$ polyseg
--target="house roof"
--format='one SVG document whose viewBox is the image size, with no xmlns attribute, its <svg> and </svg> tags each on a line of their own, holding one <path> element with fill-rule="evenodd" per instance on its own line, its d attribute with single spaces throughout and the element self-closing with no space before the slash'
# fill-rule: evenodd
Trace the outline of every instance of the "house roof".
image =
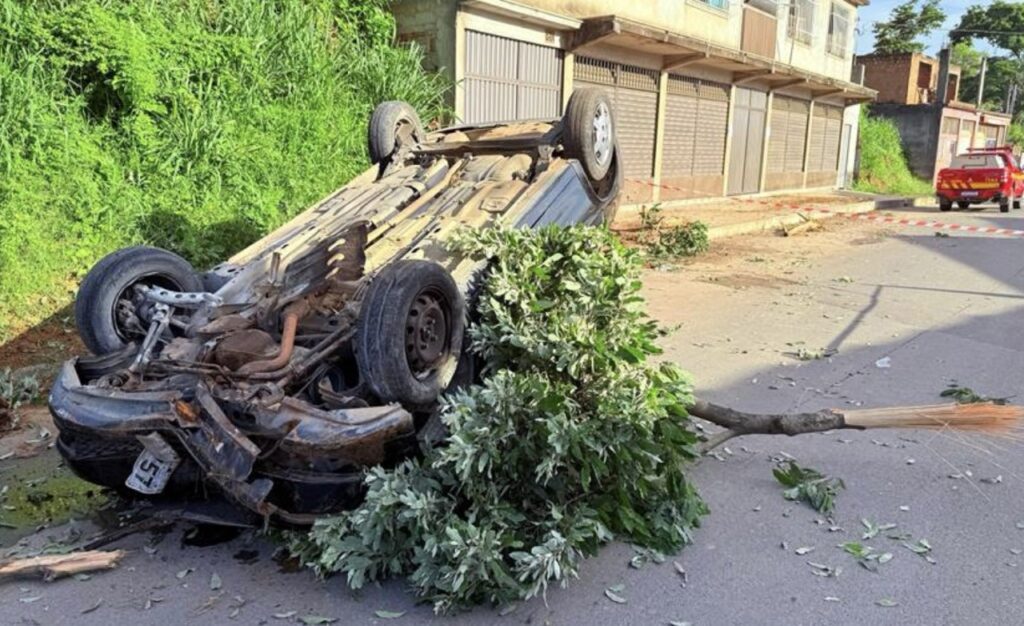
<svg viewBox="0 0 1024 626">
<path fill-rule="evenodd" d="M 701 38 L 677 33 L 613 15 L 584 19 L 579 29 L 570 33 L 569 48 L 575 50 L 600 42 L 658 55 L 664 59 L 664 69 L 673 69 L 684 66 L 705 66 L 733 72 L 735 83 L 755 81 L 767 83 L 769 90 L 798 85 L 809 89 L 816 97 L 833 96 L 844 98 L 849 102 L 874 101 L 878 92 L 863 86 L 808 71 L 758 55 L 711 43 Z"/>
</svg>

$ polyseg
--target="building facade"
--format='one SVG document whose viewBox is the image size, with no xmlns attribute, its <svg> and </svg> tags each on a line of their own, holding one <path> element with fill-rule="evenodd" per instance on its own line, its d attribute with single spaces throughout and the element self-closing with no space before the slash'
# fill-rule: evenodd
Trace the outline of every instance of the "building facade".
<svg viewBox="0 0 1024 626">
<path fill-rule="evenodd" d="M 622 194 L 626 204 L 669 202 L 776 191 L 841 187 L 852 180 L 860 103 L 874 99 L 874 91 L 851 81 L 856 11 L 866 0 L 650 0 L 639 2 L 597 0 L 397 0 L 393 5 L 400 40 L 417 42 L 424 48 L 429 68 L 447 71 L 456 85 L 452 103 L 456 116 L 467 123 L 559 117 L 574 87 L 599 86 L 608 90 L 614 100 L 626 183 Z"/>
<path fill-rule="evenodd" d="M 932 180 L 942 168 L 948 166 L 953 156 L 974 148 L 992 147 L 1005 144 L 1011 115 L 980 110 L 974 105 L 959 101 L 960 68 L 950 63 L 948 50 L 944 50 L 937 59 L 920 54 L 868 55 L 859 57 L 858 62 L 864 69 L 865 84 L 878 92 L 877 102 L 871 106 L 871 114 L 892 120 L 899 131 L 911 170 L 919 177 Z"/>
</svg>

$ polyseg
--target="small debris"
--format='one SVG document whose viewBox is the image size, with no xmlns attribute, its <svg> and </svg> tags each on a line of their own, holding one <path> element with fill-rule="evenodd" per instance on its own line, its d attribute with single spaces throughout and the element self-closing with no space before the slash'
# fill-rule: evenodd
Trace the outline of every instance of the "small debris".
<svg viewBox="0 0 1024 626">
<path fill-rule="evenodd" d="M 619 595 L 624 589 L 624 585 L 618 584 L 608 588 L 604 591 L 604 595 L 613 602 L 619 604 L 624 604 L 628 601 L 623 597 Z"/>
<path fill-rule="evenodd" d="M 209 584 L 209 589 L 215 591 L 221 589 L 222 585 L 222 581 L 219 575 L 215 571 L 211 576 Z"/>
<path fill-rule="evenodd" d="M 378 618 L 385 619 L 396 619 L 401 617 L 405 615 L 406 611 L 396 611 L 380 610 L 376 610 L 375 614 Z"/>
<path fill-rule="evenodd" d="M 840 598 L 833 596 L 827 596 L 823 599 L 828 602 L 840 602 Z"/>
<path fill-rule="evenodd" d="M 290 619 L 296 615 L 297 611 L 293 610 L 285 612 L 277 613 L 272 615 L 273 618 L 281 620 L 286 620 Z"/>
<path fill-rule="evenodd" d="M 180 580 L 184 579 L 187 576 L 192 572 L 195 571 L 194 568 L 189 567 L 181 570 L 176 573 L 176 578 Z"/>
<path fill-rule="evenodd" d="M 815 550 L 815 548 L 811 546 L 806 546 L 798 548 L 794 551 L 797 555 L 805 555 Z"/>
<path fill-rule="evenodd" d="M 875 362 L 876 367 L 882 369 L 887 369 L 891 367 L 891 357 L 885 357 L 880 359 Z"/>
<path fill-rule="evenodd" d="M 993 478 L 981 478 L 980 481 L 981 483 L 992 484 L 998 484 L 1003 482 L 1003 478 L 1002 475 L 998 475 Z"/>
<path fill-rule="evenodd" d="M 91 606 L 84 609 L 79 613 L 83 614 L 87 614 L 92 612 L 98 609 L 103 604 L 103 600 L 104 599 L 100 598 Z"/>
<path fill-rule="evenodd" d="M 327 624 L 331 624 L 337 621 L 337 618 L 313 615 L 300 616 L 299 621 L 306 626 L 317 626 Z"/>
<path fill-rule="evenodd" d="M 889 608 L 898 606 L 898 602 L 891 598 L 883 598 L 876 601 L 876 605 L 883 607 Z"/>
</svg>

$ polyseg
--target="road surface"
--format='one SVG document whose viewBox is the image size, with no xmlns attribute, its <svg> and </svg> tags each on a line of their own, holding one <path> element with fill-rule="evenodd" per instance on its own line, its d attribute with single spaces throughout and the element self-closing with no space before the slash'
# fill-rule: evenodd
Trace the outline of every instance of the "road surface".
<svg viewBox="0 0 1024 626">
<path fill-rule="evenodd" d="M 131 551 L 120 568 L 83 581 L 19 582 L 0 587 L 4 623 L 49 624 L 287 624 L 309 615 L 336 619 L 338 624 L 585 624 L 589 626 L 690 623 L 694 626 L 768 624 L 1020 624 L 1024 583 L 1024 446 L 1010 438 L 986 439 L 946 432 L 846 431 L 792 438 L 749 437 L 734 440 L 690 470 L 711 509 L 692 545 L 663 563 L 630 568 L 631 547 L 615 543 L 584 564 L 579 580 L 503 615 L 488 607 L 441 619 L 410 595 L 400 580 L 350 593 L 340 578 L 320 581 L 306 571 L 289 572 L 272 559 L 273 544 L 249 532 L 207 548 L 182 544 L 187 523 L 162 536 L 139 534 L 116 544 Z M 822 232 L 796 237 L 744 237 L 720 242 L 711 254 L 675 268 L 654 268 L 644 277 L 651 315 L 675 330 L 664 339 L 665 355 L 692 372 L 700 396 L 745 410 L 784 411 L 931 403 L 953 381 L 988 396 L 1024 398 L 1024 238 L 956 234 L 943 238 L 924 228 L 895 229 L 864 221 L 834 221 Z M 808 507 L 784 500 L 771 475 L 773 459 L 785 455 L 847 482 L 829 522 Z M 836 545 L 862 539 L 863 520 L 897 527 L 863 543 L 894 557 L 871 573 Z M 994 210 L 946 214 L 920 209 L 898 215 L 1024 229 L 1022 211 L 1003 216 Z M 934 564 L 901 545 L 927 539 Z M 802 350 L 836 352 L 832 357 L 803 361 L 792 355 Z M 816 576 L 808 561 L 843 570 L 839 576 Z M 608 601 L 603 590 L 621 584 L 625 605 Z M 377 609 L 406 613 L 395 621 L 375 617 Z M 220 590 L 210 589 L 213 573 L 221 580 Z M 686 585 L 673 565 L 675 560 L 686 572 Z M 50 529 L 32 539 L 42 543 Z"/>
</svg>

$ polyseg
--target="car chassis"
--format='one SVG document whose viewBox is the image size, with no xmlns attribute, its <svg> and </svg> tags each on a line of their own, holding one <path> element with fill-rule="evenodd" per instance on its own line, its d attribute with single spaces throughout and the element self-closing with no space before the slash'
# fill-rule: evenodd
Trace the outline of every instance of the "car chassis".
<svg viewBox="0 0 1024 626">
<path fill-rule="evenodd" d="M 473 286 L 487 262 L 455 255 L 445 244 L 460 228 L 529 227 L 599 223 L 609 218 L 622 180 L 610 102 L 598 89 L 575 92 L 563 119 L 451 128 L 427 134 L 407 104 L 383 103 L 371 119 L 369 148 L 374 167 L 251 246 L 201 275 L 173 254 L 142 246 L 115 252 L 99 262 L 84 281 L 76 303 L 76 318 L 84 341 L 94 354 L 63 363 L 48 400 L 60 433 L 56 445 L 72 470 L 84 479 L 137 496 L 195 502 L 222 494 L 243 517 L 301 525 L 359 502 L 366 467 L 394 463 L 415 453 L 421 443 L 445 436 L 437 415 L 437 397 L 446 390 L 474 381 L 474 359 L 461 342 Z"/>
</svg>

